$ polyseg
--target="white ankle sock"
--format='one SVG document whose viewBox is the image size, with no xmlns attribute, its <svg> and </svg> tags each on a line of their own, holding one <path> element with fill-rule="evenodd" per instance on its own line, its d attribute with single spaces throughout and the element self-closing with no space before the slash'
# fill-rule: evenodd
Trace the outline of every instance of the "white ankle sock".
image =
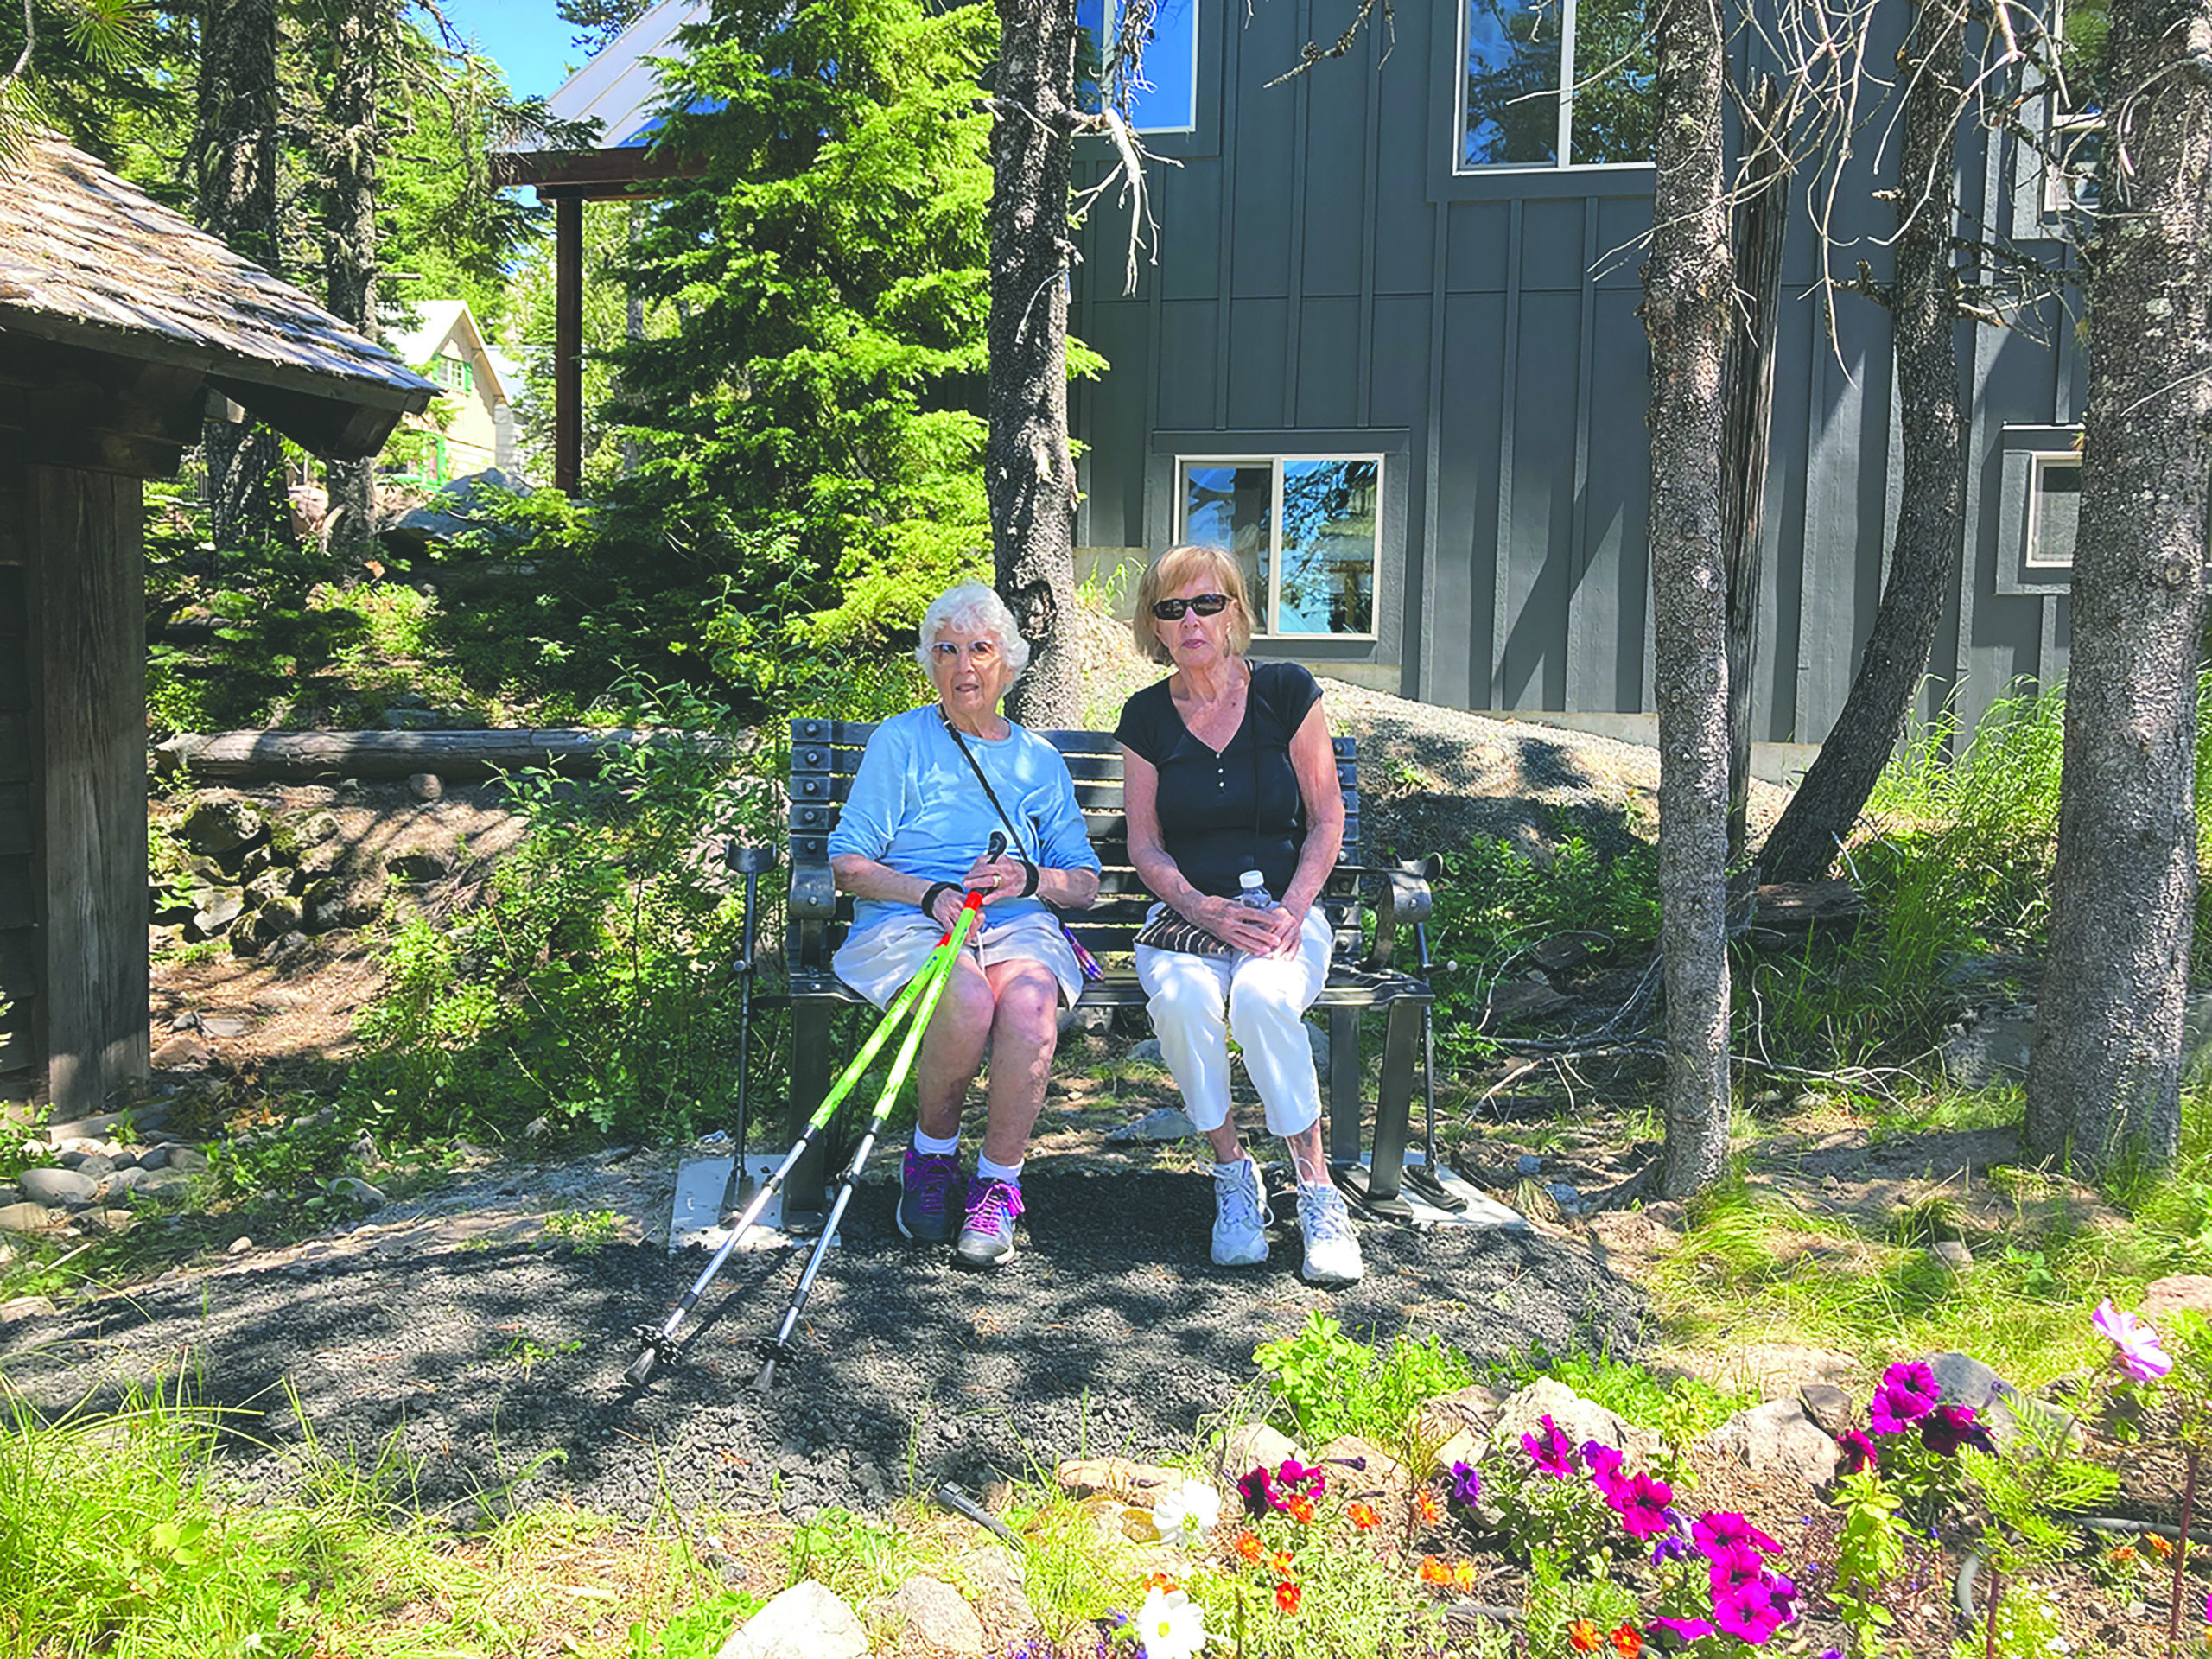
<svg viewBox="0 0 2212 1659">
<path fill-rule="evenodd" d="M 979 1154 L 976 1166 L 976 1177 L 982 1179 L 995 1179 L 1018 1185 L 1023 1164 L 1020 1160 L 1010 1166 L 998 1164 L 986 1156 Z"/>
<path fill-rule="evenodd" d="M 919 1154 L 941 1156 L 957 1154 L 961 1141 L 958 1133 L 942 1138 L 926 1135 L 918 1127 L 912 1136 L 913 1149 Z"/>
</svg>

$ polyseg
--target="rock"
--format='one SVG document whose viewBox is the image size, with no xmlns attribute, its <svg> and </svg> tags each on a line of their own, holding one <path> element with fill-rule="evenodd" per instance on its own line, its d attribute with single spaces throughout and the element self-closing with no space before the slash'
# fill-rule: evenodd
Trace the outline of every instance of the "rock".
<svg viewBox="0 0 2212 1659">
<path fill-rule="evenodd" d="M 266 950 L 265 958 L 270 964 L 281 967 L 296 959 L 309 950 L 312 942 L 305 931 L 293 931 L 284 935 Z"/>
<path fill-rule="evenodd" d="M 180 837 L 191 850 L 210 855 L 219 855 L 246 845 L 264 834 L 267 824 L 260 813 L 249 803 L 236 799 L 204 799 L 197 802 L 187 815 L 180 829 Z"/>
<path fill-rule="evenodd" d="M 381 1190 L 366 1181 L 354 1176 L 343 1176 L 332 1179 L 327 1190 L 334 1196 L 345 1197 L 370 1208 L 379 1208 L 387 1202 L 386 1196 Z"/>
<path fill-rule="evenodd" d="M 1547 974 L 1567 971 L 1582 964 L 1611 948 L 1614 942 L 1611 936 L 1602 932 L 1582 931 L 1554 934 L 1529 948 L 1528 954 L 1530 961 Z"/>
<path fill-rule="evenodd" d="M 283 987 L 272 987 L 256 994 L 252 1000 L 254 1008 L 262 1013 L 277 1013 L 296 1010 L 307 1006 L 308 999 L 303 992 Z"/>
<path fill-rule="evenodd" d="M 410 792 L 415 799 L 420 802 L 432 802 L 440 799 L 443 793 L 443 786 L 441 779 L 435 773 L 421 772 L 410 775 L 408 780 Z"/>
<path fill-rule="evenodd" d="M 1546 1192 L 1565 1217 L 1574 1217 L 1580 1213 L 1582 1207 L 1582 1198 L 1578 1189 L 1569 1183 L 1554 1182 L 1546 1186 Z"/>
<path fill-rule="evenodd" d="M 143 1172 L 151 1172 L 167 1167 L 173 1154 L 173 1147 L 165 1144 L 148 1147 L 139 1157 L 138 1166 Z"/>
<path fill-rule="evenodd" d="M 226 887 L 200 889 L 195 895 L 195 910 L 187 928 L 188 935 L 196 941 L 216 937 L 230 927 L 245 910 L 245 900 L 241 889 Z"/>
<path fill-rule="evenodd" d="M 27 1233 L 44 1231 L 58 1218 L 43 1205 L 34 1202 L 16 1202 L 0 1206 L 0 1231 Z"/>
<path fill-rule="evenodd" d="M 2162 1319 L 2170 1320 L 2175 1313 L 2188 1311 L 2212 1319 L 2212 1276 L 2187 1274 L 2168 1275 L 2150 1283 L 2135 1311 L 2139 1318 L 2156 1324 Z"/>
<path fill-rule="evenodd" d="M 204 1172 L 209 1166 L 206 1154 L 195 1148 L 185 1146 L 171 1146 L 167 1164 L 168 1168 L 194 1173 Z"/>
<path fill-rule="evenodd" d="M 1630 1471 L 1647 1466 L 1659 1450 L 1661 1440 L 1655 1432 L 1631 1425 L 1606 1408 L 1586 1400 L 1554 1379 L 1542 1378 L 1510 1395 L 1504 1403 L 1491 1432 L 1490 1443 L 1494 1450 L 1517 1456 L 1522 1454 L 1520 1437 L 1524 1432 L 1541 1438 L 1541 1419 L 1548 1414 L 1575 1447 L 1592 1439 L 1623 1451 Z"/>
<path fill-rule="evenodd" d="M 252 907 L 263 907 L 272 902 L 287 899 L 290 895 L 296 878 L 290 870 L 270 869 L 254 876 L 245 882 L 244 890 Z"/>
<path fill-rule="evenodd" d="M 1193 1136 L 1198 1133 L 1194 1123 L 1179 1107 L 1160 1107 L 1136 1120 L 1108 1131 L 1103 1139 L 1110 1141 L 1170 1141 Z"/>
<path fill-rule="evenodd" d="M 1225 1433 L 1217 1468 L 1221 1477 L 1230 1483 L 1239 1479 L 1252 1469 L 1263 1465 L 1271 1469 L 1299 1452 L 1295 1443 L 1265 1423 L 1249 1423 L 1231 1427 Z"/>
<path fill-rule="evenodd" d="M 156 1198 L 172 1195 L 181 1195 L 190 1187 L 192 1178 L 191 1173 L 174 1167 L 144 1172 L 131 1189 L 133 1196 L 138 1198 Z"/>
<path fill-rule="evenodd" d="M 1763 1482 L 1783 1483 L 1806 1496 L 1834 1478 L 1840 1451 L 1835 1440 L 1796 1399 L 1780 1399 L 1736 1414 L 1702 1437 L 1701 1444 L 1715 1455 L 1733 1459 L 1749 1471 L 1758 1471 Z"/>
<path fill-rule="evenodd" d="M 1120 1457 L 1065 1459 L 1055 1468 L 1055 1482 L 1078 1499 L 1103 1493 L 1121 1501 L 1149 1508 L 1162 1495 L 1179 1489 L 1185 1478 L 1179 1471 Z"/>
<path fill-rule="evenodd" d="M 1833 1383 L 1808 1382 L 1800 1387 L 1797 1398 L 1809 1417 L 1833 1440 L 1858 1425 L 1858 1406 L 1852 1395 Z"/>
<path fill-rule="evenodd" d="M 127 1202 L 130 1195 L 143 1184 L 154 1178 L 159 1172 L 133 1166 L 117 1170 L 108 1179 L 105 1194 L 112 1201 Z"/>
<path fill-rule="evenodd" d="M 29 1168 L 22 1172 L 17 1182 L 28 1200 L 41 1205 L 76 1208 L 90 1205 L 98 1192 L 99 1181 L 77 1172 L 55 1168 Z"/>
<path fill-rule="evenodd" d="M 1938 1051 L 1948 1077 L 1961 1087 L 1970 1090 L 1985 1089 L 2003 1082 L 2017 1082 L 2025 1078 L 2033 1034 L 2033 1008 L 2029 1007 L 1989 1013 L 1970 1026 L 1946 1039 Z"/>
<path fill-rule="evenodd" d="M 306 924 L 308 932 L 321 932 L 361 926 L 376 921 L 382 914 L 385 899 L 385 882 L 381 877 L 344 880 L 334 878 L 315 884 L 306 893 Z"/>
<path fill-rule="evenodd" d="M 282 874 L 273 869 L 274 855 L 266 842 L 248 848 L 234 856 L 236 868 L 232 873 L 241 883 L 248 885 Z"/>
<path fill-rule="evenodd" d="M 1003 1548 L 983 1545 L 955 1563 L 963 1580 L 997 1608 L 1003 1616 L 1001 1622 L 1024 1629 L 1034 1627 L 1039 1622 L 1027 1596 L 1023 1573 Z"/>
<path fill-rule="evenodd" d="M 255 1245 L 250 1236 L 241 1236 L 232 1241 L 226 1249 L 226 1255 L 232 1257 L 237 1257 L 251 1252 Z"/>
<path fill-rule="evenodd" d="M 0 1325 L 13 1324 L 30 1318 L 51 1316 L 57 1313 L 56 1306 L 48 1298 L 41 1295 L 31 1295 L 14 1299 L 0 1304 Z"/>
<path fill-rule="evenodd" d="M 1974 1256 L 1965 1243 L 1955 1240 L 1941 1240 L 1929 1246 L 1929 1255 L 1955 1275 L 1964 1275 L 1974 1266 Z"/>
<path fill-rule="evenodd" d="M 963 1654 L 982 1654 L 985 1647 L 982 1626 L 964 1599 L 950 1586 L 931 1577 L 918 1575 L 908 1579 L 898 1590 L 875 1605 L 880 1613 L 897 1622 L 906 1638 L 918 1638 L 933 1649 Z"/>
<path fill-rule="evenodd" d="M 1145 1038 L 1132 1045 L 1127 1052 L 1126 1058 L 1129 1064 L 1165 1066 L 1164 1052 L 1157 1038 Z"/>
<path fill-rule="evenodd" d="M 451 873 L 454 861 L 450 853 L 434 849 L 416 849 L 392 855 L 387 860 L 386 868 L 392 879 L 410 882 L 427 882 L 442 880 Z"/>
<path fill-rule="evenodd" d="M 252 921 L 254 938 L 262 944 L 274 944 L 300 931 L 305 919 L 303 908 L 296 899 L 289 896 L 279 895 L 270 899 L 255 912 Z M 269 994 L 255 997 L 257 1007 L 270 1001 Z"/>
<path fill-rule="evenodd" d="M 717 1652 L 716 1659 L 866 1659 L 870 1650 L 867 1634 L 851 1609 L 827 1588 L 810 1580 L 794 1585 L 774 1597 L 728 1638 Z"/>
<path fill-rule="evenodd" d="M 1464 1433 L 1478 1440 L 1484 1439 L 1503 1405 L 1504 1396 L 1484 1385 L 1477 1384 L 1429 1400 L 1420 1409 L 1420 1427 L 1423 1433 L 1451 1440 Z M 1458 1451 L 1454 1457 L 1472 1461 L 1473 1453 Z"/>
<path fill-rule="evenodd" d="M 1516 1173 L 1517 1176 L 1526 1178 L 1536 1176 L 1541 1170 L 1541 1159 L 1535 1154 L 1523 1154 L 1517 1156 L 1516 1161 Z"/>
<path fill-rule="evenodd" d="M 280 842 L 288 841 L 296 849 L 310 848 L 328 841 L 339 834 L 340 825 L 334 815 L 327 810 L 317 809 L 283 820 L 278 837 Z"/>
<path fill-rule="evenodd" d="M 1999 1451 L 2009 1452 L 2031 1425 L 2037 1437 L 2063 1446 L 2072 1442 L 2077 1433 L 2075 1416 L 2062 1408 L 2019 1392 L 1985 1363 L 1965 1353 L 1948 1351 L 1927 1357 L 1945 1403 L 1967 1405 L 1975 1409 L 1978 1421 L 1987 1424 Z"/>
<path fill-rule="evenodd" d="M 1408 1486 L 1403 1465 L 1383 1448 L 1358 1436 L 1342 1436 L 1317 1450 L 1313 1461 L 1325 1469 L 1330 1493 L 1340 1495 L 1345 1499 L 1362 1498 L 1373 1502 L 1388 1498 L 1394 1503 L 1402 1503 Z"/>
<path fill-rule="evenodd" d="M 251 1022 L 244 1018 L 234 1016 L 211 1016 L 201 1018 L 200 1026 L 201 1033 L 209 1037 L 221 1039 L 235 1039 L 245 1035 L 250 1028 Z"/>
<path fill-rule="evenodd" d="M 303 851 L 296 867 L 301 879 L 308 882 L 338 874 L 357 861 L 352 850 L 344 842 L 327 842 Z"/>
<path fill-rule="evenodd" d="M 44 1130 L 49 1145 L 59 1147 L 72 1141 L 100 1140 L 123 1123 L 126 1113 L 117 1111 L 92 1115 L 83 1118 L 51 1123 Z M 168 1105 L 158 1103 L 136 1109 L 128 1115 L 139 1128 L 150 1128 L 166 1122 L 169 1116 Z"/>
<path fill-rule="evenodd" d="M 93 1153 L 63 1154 L 57 1160 L 62 1167 L 97 1182 L 113 1175 L 117 1167 L 114 1159 L 104 1154 Z"/>
<path fill-rule="evenodd" d="M 1535 1022 L 1571 1006 L 1571 1000 L 1539 977 L 1492 986 L 1486 999 L 1484 1012 L 1484 1029 L 1494 1031 L 1506 1026 Z"/>
</svg>

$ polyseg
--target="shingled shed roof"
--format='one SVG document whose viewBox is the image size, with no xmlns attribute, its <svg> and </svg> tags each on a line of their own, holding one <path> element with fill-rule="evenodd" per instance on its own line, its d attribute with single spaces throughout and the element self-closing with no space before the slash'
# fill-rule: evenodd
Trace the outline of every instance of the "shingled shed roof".
<svg viewBox="0 0 2212 1659">
<path fill-rule="evenodd" d="M 402 413 L 423 410 L 438 389 L 300 291 L 264 271 L 70 145 L 48 137 L 31 143 L 24 168 L 0 182 L 0 426 L 36 434 L 56 411 L 11 408 L 10 389 L 51 391 L 55 378 L 89 378 L 127 404 L 162 405 L 141 411 L 148 428 L 132 435 L 162 448 L 196 442 L 200 407 L 187 407 L 206 389 L 215 390 L 315 453 L 349 460 L 375 454 Z M 157 371 L 133 387 L 87 366 L 86 352 L 151 365 Z M 118 431 L 111 396 L 105 428 Z"/>
</svg>

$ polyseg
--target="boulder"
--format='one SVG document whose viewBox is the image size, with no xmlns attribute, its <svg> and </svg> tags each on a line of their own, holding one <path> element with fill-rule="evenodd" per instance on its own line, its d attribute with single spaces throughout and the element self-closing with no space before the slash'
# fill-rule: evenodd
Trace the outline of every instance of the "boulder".
<svg viewBox="0 0 2212 1659">
<path fill-rule="evenodd" d="M 1927 1362 L 1939 1386 L 1943 1402 L 1973 1407 L 1980 1421 L 1988 1424 L 1999 1451 L 2008 1452 L 2022 1437 L 2024 1426 L 2034 1424 L 2038 1437 L 2063 1446 L 2072 1442 L 2079 1432 L 2074 1414 L 2054 1404 L 2021 1393 L 1985 1363 L 1962 1352 L 1950 1351 L 1929 1356 Z"/>
<path fill-rule="evenodd" d="M 52 1316 L 58 1311 L 55 1305 L 48 1298 L 41 1295 L 30 1295 L 16 1298 L 0 1304 L 0 1325 L 9 1325 L 31 1318 Z"/>
<path fill-rule="evenodd" d="M 29 1201 L 41 1205 L 77 1208 L 90 1205 L 98 1192 L 99 1180 L 78 1172 L 56 1168 L 39 1167 L 25 1169 L 18 1177 L 17 1184 Z"/>
<path fill-rule="evenodd" d="M 866 1631 L 850 1607 L 824 1586 L 810 1579 L 779 1592 L 729 1637 L 718 1651 L 715 1659 L 866 1659 L 871 1649 Z"/>
<path fill-rule="evenodd" d="M 194 894 L 195 910 L 187 928 L 188 936 L 196 941 L 217 937 L 226 930 L 246 909 L 245 900 L 241 889 L 230 887 L 202 888 Z"/>
<path fill-rule="evenodd" d="M 1506 1399 L 1489 1438 L 1493 1450 L 1522 1456 L 1522 1434 L 1541 1435 L 1541 1420 L 1548 1414 L 1575 1447 L 1593 1440 L 1622 1451 L 1630 1471 L 1648 1467 L 1662 1446 L 1656 1432 L 1630 1425 L 1607 1408 L 1584 1399 L 1554 1379 L 1541 1378 Z"/>
<path fill-rule="evenodd" d="M 937 1579 L 918 1575 L 909 1579 L 894 1592 L 874 1605 L 877 1614 L 896 1624 L 906 1638 L 918 1638 L 931 1648 L 958 1654 L 982 1654 L 985 1649 L 984 1632 L 976 1613 L 956 1589 Z"/>
<path fill-rule="evenodd" d="M 206 1154 L 194 1147 L 184 1146 L 173 1146 L 169 1148 L 168 1168 L 194 1173 L 204 1172 L 209 1166 Z"/>
<path fill-rule="evenodd" d="M 240 882 L 247 883 L 270 874 L 275 867 L 276 861 L 270 845 L 264 842 L 245 849 L 232 855 L 232 873 Z"/>
<path fill-rule="evenodd" d="M 410 794 L 416 801 L 427 803 L 440 800 L 443 792 L 442 781 L 435 772 L 418 772 L 410 776 L 408 785 Z"/>
<path fill-rule="evenodd" d="M 342 1197 L 370 1208 L 382 1207 L 387 1201 L 386 1195 L 378 1188 L 368 1182 L 357 1177 L 348 1175 L 335 1178 L 329 1182 L 328 1190 L 334 1196 Z"/>
<path fill-rule="evenodd" d="M 381 916 L 385 900 L 385 882 L 380 878 L 327 879 L 309 887 L 306 895 L 306 926 L 311 933 L 362 926 L 375 921 Z"/>
<path fill-rule="evenodd" d="M 259 907 L 290 895 L 296 880 L 292 871 L 281 868 L 271 868 L 264 871 L 245 881 L 244 890 L 251 907 Z"/>
<path fill-rule="evenodd" d="M 391 879 L 409 882 L 427 882 L 442 880 L 451 873 L 454 859 L 449 852 L 430 848 L 422 848 L 395 854 L 387 860 L 386 868 Z"/>
<path fill-rule="evenodd" d="M 1797 1398 L 1809 1417 L 1832 1439 L 1859 1425 L 1859 1406 L 1851 1395 L 1831 1382 L 1808 1382 L 1800 1387 Z"/>
<path fill-rule="evenodd" d="M 55 1223 L 56 1216 L 41 1205 L 33 1202 L 15 1202 L 0 1206 L 0 1231 L 29 1233 L 43 1231 Z"/>
<path fill-rule="evenodd" d="M 252 918 L 252 931 L 257 942 L 264 944 L 273 944 L 300 930 L 305 919 L 304 911 L 299 901 L 289 895 L 270 898 L 255 913 Z"/>
<path fill-rule="evenodd" d="M 2175 1313 L 2187 1311 L 2212 1320 L 2212 1275 L 2177 1274 L 2161 1278 L 2150 1283 L 2134 1311 L 2139 1318 L 2156 1325 L 2162 1320 L 2170 1320 Z"/>
<path fill-rule="evenodd" d="M 183 1195 L 191 1185 L 192 1173 L 172 1167 L 160 1170 L 145 1172 L 131 1189 L 133 1198 L 153 1198 Z"/>
<path fill-rule="evenodd" d="M 963 1580 L 1001 1613 L 1000 1623 L 1026 1629 L 1036 1626 L 1039 1621 L 1027 1595 L 1023 1571 L 1003 1548 L 982 1544 L 955 1564 Z"/>
<path fill-rule="evenodd" d="M 1103 1138 L 1109 1141 L 1171 1141 L 1193 1136 L 1198 1133 L 1194 1122 L 1179 1107 L 1164 1106 L 1152 1110 L 1138 1119 L 1108 1131 Z"/>
<path fill-rule="evenodd" d="M 233 851 L 260 837 L 267 829 L 264 818 L 250 803 L 238 799 L 204 799 L 196 803 L 185 817 L 179 834 L 187 846 L 198 854 L 217 855 Z"/>
<path fill-rule="evenodd" d="M 1120 1457 L 1064 1459 L 1055 1468 L 1055 1480 L 1060 1487 L 1079 1499 L 1103 1492 L 1122 1501 L 1149 1507 L 1167 1492 L 1179 1491 L 1185 1478 L 1179 1471 Z"/>
<path fill-rule="evenodd" d="M 1225 1479 L 1235 1482 L 1255 1466 L 1276 1467 L 1287 1458 L 1298 1455 L 1298 1448 L 1294 1442 L 1268 1424 L 1254 1422 L 1232 1427 L 1224 1433 L 1217 1470 Z"/>
<path fill-rule="evenodd" d="M 154 1068 L 167 1070 L 181 1070 L 204 1067 L 213 1058 L 212 1050 L 195 1033 L 185 1032 L 172 1035 L 154 1050 L 149 1062 Z"/>
<path fill-rule="evenodd" d="M 326 810 L 318 809 L 286 817 L 272 827 L 271 840 L 281 856 L 295 860 L 301 851 L 328 841 L 339 834 L 339 823 L 334 815 Z"/>
<path fill-rule="evenodd" d="M 1785 1484 L 1800 1495 L 1809 1495 L 1833 1478 L 1840 1453 L 1835 1440 L 1796 1399 L 1780 1399 L 1736 1414 L 1702 1437 L 1701 1445 L 1716 1456 L 1734 1459 L 1747 1471 L 1757 1471 L 1764 1482 Z"/>
</svg>

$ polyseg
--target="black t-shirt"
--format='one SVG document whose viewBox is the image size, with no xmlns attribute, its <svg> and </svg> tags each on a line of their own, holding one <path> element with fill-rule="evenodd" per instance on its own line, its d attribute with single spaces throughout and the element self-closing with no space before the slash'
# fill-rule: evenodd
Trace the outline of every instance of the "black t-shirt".
<svg viewBox="0 0 2212 1659">
<path fill-rule="evenodd" d="M 1294 663 L 1253 663 L 1244 721 L 1218 755 L 1190 733 L 1174 707 L 1166 679 L 1134 694 L 1125 705 L 1116 735 L 1128 748 L 1150 763 L 1158 772 L 1157 808 L 1164 848 L 1191 886 L 1212 897 L 1236 897 L 1241 872 L 1256 868 L 1265 874 L 1268 892 L 1280 900 L 1295 870 L 1306 831 L 1304 806 L 1288 752 L 1290 741 L 1322 695 L 1311 672 Z"/>
</svg>

